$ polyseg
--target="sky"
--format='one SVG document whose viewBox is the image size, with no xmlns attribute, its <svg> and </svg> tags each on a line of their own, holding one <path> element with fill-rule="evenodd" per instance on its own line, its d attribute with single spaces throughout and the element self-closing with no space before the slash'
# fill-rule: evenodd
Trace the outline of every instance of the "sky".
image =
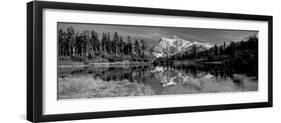
<svg viewBox="0 0 281 123">
<path fill-rule="evenodd" d="M 150 44 L 153 44 L 160 40 L 163 37 L 170 38 L 176 36 L 176 37 L 190 41 L 195 41 L 203 43 L 206 43 L 221 44 L 225 42 L 228 43 L 231 41 L 238 41 L 242 40 L 245 36 L 253 35 L 258 33 L 258 31 L 252 30 L 232 30 L 214 29 L 192 28 L 167 27 L 144 26 L 124 25 L 117 25 L 99 24 L 95 24 L 73 23 L 65 23 L 59 22 L 58 25 L 58 30 L 61 29 L 65 31 L 69 27 L 73 27 L 75 31 L 76 32 L 81 33 L 85 30 L 93 31 L 91 30 L 93 30 L 97 32 L 100 40 L 102 37 L 102 33 L 105 32 L 109 32 L 112 38 L 114 32 L 118 32 L 118 35 L 124 37 L 122 38 L 126 41 L 128 35 L 130 36 L 132 40 L 137 40 L 135 39 L 141 40 L 141 39 L 145 41 Z"/>
</svg>

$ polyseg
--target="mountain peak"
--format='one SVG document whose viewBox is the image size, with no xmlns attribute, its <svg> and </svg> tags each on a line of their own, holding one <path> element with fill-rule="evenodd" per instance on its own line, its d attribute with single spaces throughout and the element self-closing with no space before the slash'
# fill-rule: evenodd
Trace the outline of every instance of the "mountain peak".
<svg viewBox="0 0 281 123">
<path fill-rule="evenodd" d="M 212 47 L 212 45 L 208 43 L 201 43 L 194 41 L 189 41 L 182 39 L 175 35 L 170 38 L 162 37 L 156 45 L 154 45 L 153 50 L 153 55 L 158 58 L 159 57 L 165 57 L 174 55 L 178 53 L 187 51 L 187 50 L 191 49 L 191 46 L 195 45 L 199 47 L 203 50 L 206 50 Z"/>
</svg>

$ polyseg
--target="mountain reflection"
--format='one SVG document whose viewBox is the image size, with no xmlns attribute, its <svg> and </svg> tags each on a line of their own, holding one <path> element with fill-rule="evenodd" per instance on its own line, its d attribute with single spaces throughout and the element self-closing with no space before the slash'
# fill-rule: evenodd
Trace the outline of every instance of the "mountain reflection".
<svg viewBox="0 0 281 123">
<path fill-rule="evenodd" d="M 235 71 L 228 70 L 225 66 L 221 65 L 176 65 L 171 67 L 167 66 L 155 66 L 149 65 L 147 66 L 143 66 L 109 67 L 95 67 L 73 68 L 60 68 L 59 77 L 62 78 L 73 76 L 78 77 L 78 78 L 83 76 L 92 77 L 94 82 L 96 80 L 101 80 L 108 83 L 112 83 L 116 82 L 125 81 L 138 84 L 142 84 L 147 86 L 151 88 L 155 95 L 174 94 L 200 93 L 217 92 L 224 92 L 247 91 L 257 91 L 258 87 L 257 77 L 252 76 L 248 76 L 247 74 L 234 73 Z"/>
</svg>

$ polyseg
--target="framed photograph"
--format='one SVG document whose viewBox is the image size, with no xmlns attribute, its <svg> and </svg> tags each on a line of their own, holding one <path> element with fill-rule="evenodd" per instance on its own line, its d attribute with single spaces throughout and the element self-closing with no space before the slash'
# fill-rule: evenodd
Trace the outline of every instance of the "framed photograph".
<svg viewBox="0 0 281 123">
<path fill-rule="evenodd" d="M 116 6 L 54 2 L 37 1 L 27 3 L 27 120 L 35 122 L 71 120 L 145 115 L 221 110 L 266 107 L 272 107 L 272 23 L 272 16 L 194 11 Z"/>
</svg>

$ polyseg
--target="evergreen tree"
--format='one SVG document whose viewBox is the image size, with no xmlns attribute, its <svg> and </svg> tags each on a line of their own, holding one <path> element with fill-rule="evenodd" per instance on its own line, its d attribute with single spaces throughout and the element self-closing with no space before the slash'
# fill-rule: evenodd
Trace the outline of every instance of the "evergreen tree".
<svg viewBox="0 0 281 123">
<path fill-rule="evenodd" d="M 134 47 L 134 54 L 137 56 L 141 55 L 140 54 L 140 46 L 138 40 L 135 40 Z"/>
<path fill-rule="evenodd" d="M 91 31 L 91 37 L 90 41 L 91 39 L 91 44 L 90 45 L 92 46 L 92 50 L 96 53 L 100 51 L 100 43 L 97 32 L 93 31 Z"/>
<path fill-rule="evenodd" d="M 215 56 L 218 55 L 218 48 L 217 44 L 215 44 L 214 49 L 214 54 Z"/>
<path fill-rule="evenodd" d="M 117 32 L 115 32 L 113 37 L 112 46 L 114 52 L 116 55 L 119 51 L 119 37 Z"/>
<path fill-rule="evenodd" d="M 85 54 L 83 55 L 88 56 L 89 56 L 89 53 L 90 49 L 93 49 L 92 44 L 90 38 L 90 32 L 91 31 L 87 30 L 84 32 L 85 38 L 84 50 L 83 48 Z"/>
<path fill-rule="evenodd" d="M 110 33 L 108 32 L 106 36 L 106 47 L 107 53 L 111 53 L 112 49 L 112 43 L 110 39 Z"/>
<path fill-rule="evenodd" d="M 73 28 L 72 27 L 68 27 L 70 28 L 67 28 L 67 33 L 68 47 L 68 51 L 67 55 L 69 56 L 73 56 L 73 54 L 72 54 L 75 49 L 74 50 L 75 36 L 75 32 Z"/>
<path fill-rule="evenodd" d="M 119 47 L 120 53 L 124 54 L 125 42 L 123 40 L 122 36 L 119 36 Z"/>
<path fill-rule="evenodd" d="M 141 45 L 142 43 L 141 50 L 141 56 L 144 57 L 145 55 L 146 45 L 145 41 L 141 40 Z"/>
<path fill-rule="evenodd" d="M 192 58 L 196 58 L 197 56 L 197 49 L 195 43 L 192 47 Z"/>
<path fill-rule="evenodd" d="M 61 56 L 65 56 L 66 54 L 67 44 L 65 35 L 66 35 L 64 31 L 61 29 L 58 31 L 58 40 L 59 48 L 58 55 Z"/>
<path fill-rule="evenodd" d="M 102 53 L 106 53 L 106 43 L 107 45 L 106 40 L 106 35 L 107 34 L 103 33 L 101 41 L 101 48 L 102 46 L 101 50 L 104 52 Z"/>
<path fill-rule="evenodd" d="M 129 35 L 127 38 L 127 44 L 126 49 L 127 55 L 132 55 L 132 45 L 131 40 Z"/>
</svg>

